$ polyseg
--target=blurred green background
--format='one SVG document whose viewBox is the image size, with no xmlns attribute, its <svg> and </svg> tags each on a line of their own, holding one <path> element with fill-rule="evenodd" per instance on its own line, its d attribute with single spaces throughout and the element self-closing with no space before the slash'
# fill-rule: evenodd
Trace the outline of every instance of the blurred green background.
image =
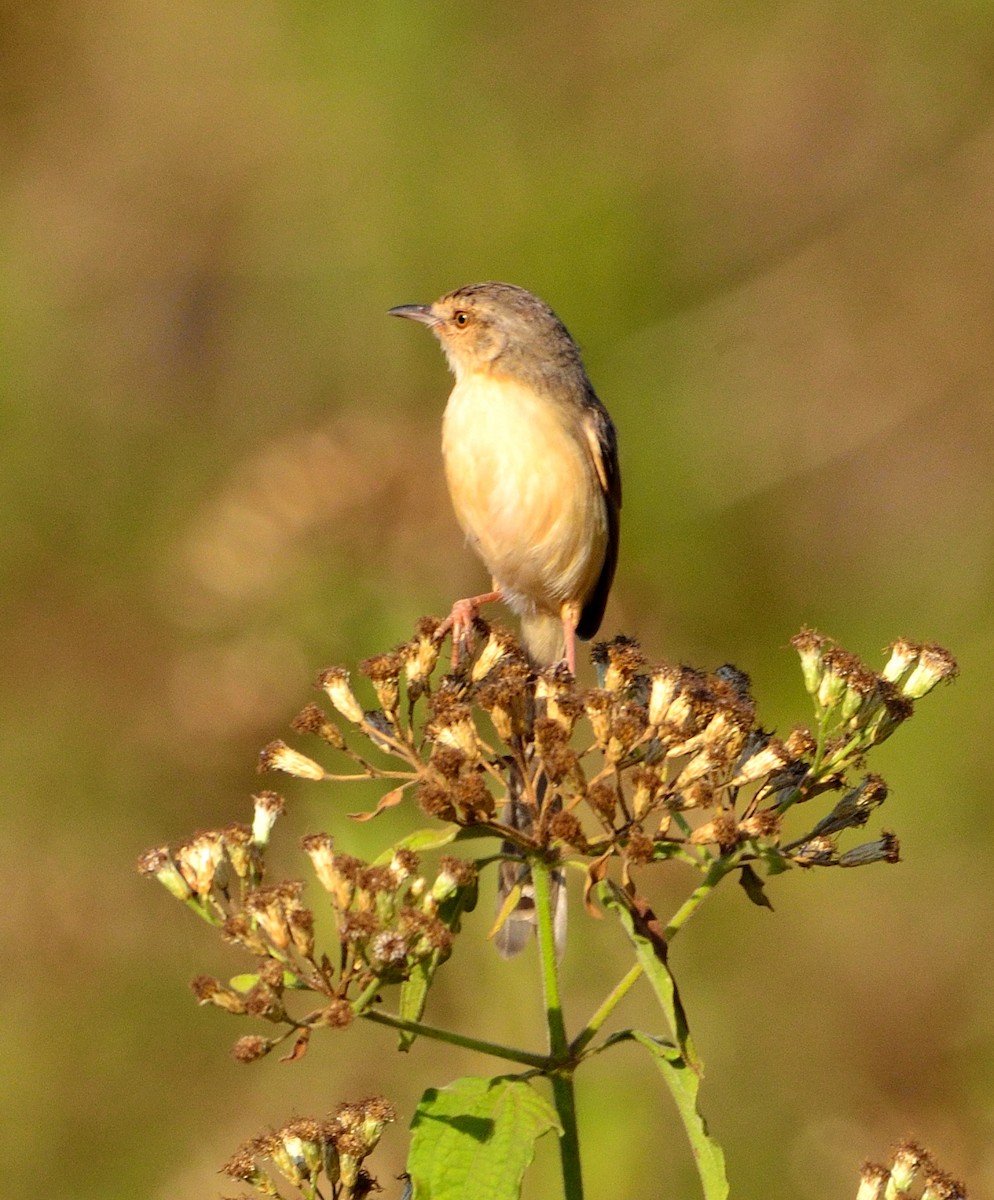
<svg viewBox="0 0 994 1200">
<path fill-rule="evenodd" d="M 131 868 L 141 849 L 248 816 L 257 748 L 285 732 L 319 668 L 383 650 L 484 581 L 449 512 L 437 443 L 448 374 L 433 340 L 384 313 L 481 278 L 509 279 L 540 293 L 568 323 L 619 429 L 625 485 L 622 558 L 604 632 L 636 633 L 652 657 L 713 667 L 729 659 L 752 674 L 765 723 L 784 731 L 810 714 L 788 638 L 806 622 L 877 663 L 893 636 L 937 639 L 958 654 L 963 677 L 930 699 L 875 761 L 893 788 L 882 822 L 902 837 L 902 866 L 782 876 L 770 887 L 776 913 L 754 909 L 732 885 L 683 932 L 672 954 L 707 1070 L 703 1101 L 738 1197 L 852 1197 L 861 1160 L 914 1133 L 977 1195 L 994 1194 L 994 1054 L 990 768 L 994 383 L 994 23 L 987 3 L 512 3 L 88 0 L 0 3 L 0 324 L 4 775 L 3 1188 L 8 1196 L 203 1198 L 234 1190 L 214 1173 L 242 1139 L 268 1123 L 384 1090 L 404 1114 L 373 1161 L 387 1197 L 398 1194 L 407 1116 L 424 1086 L 495 1065 L 421 1043 L 405 1059 L 376 1026 L 318 1040 L 302 1064 L 236 1066 L 227 1047 L 248 1026 L 194 1006 L 187 978 L 234 968 L 209 931 Z M 656 1074 L 633 1051 L 597 1060 L 580 1092 L 589 1194 L 629 1199 L 696 1194 L 687 1150 Z M 501 1040 L 539 1040 L 529 955 L 505 969 L 490 949 L 465 946 L 445 971 L 434 1014 Z M 330 827 L 353 853 L 368 853 L 404 827 L 404 813 L 358 828 L 342 820 L 363 798 L 291 785 L 281 844 L 291 871 L 299 835 Z M 624 954 L 611 928 L 578 915 L 565 967 L 574 1024 L 591 1010 Z M 555 1196 L 555 1147 L 544 1145 L 527 1196 Z M 673 911 L 690 882 L 676 870 L 653 883 L 661 911 Z M 653 1024 L 652 1005 L 635 996 L 623 1019 Z"/>
</svg>

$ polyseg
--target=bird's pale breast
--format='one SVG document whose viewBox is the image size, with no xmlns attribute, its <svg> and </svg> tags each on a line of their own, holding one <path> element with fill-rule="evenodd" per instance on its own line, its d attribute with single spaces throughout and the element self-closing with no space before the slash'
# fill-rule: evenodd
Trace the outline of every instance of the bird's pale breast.
<svg viewBox="0 0 994 1200">
<path fill-rule="evenodd" d="M 509 378 L 474 372 L 459 379 L 448 401 L 443 424 L 443 452 L 448 485 L 459 522 L 512 606 L 520 612 L 541 611 L 557 614 L 567 601 L 585 601 L 596 584 L 604 559 L 608 535 L 605 501 L 582 427 L 568 408 L 538 397 L 527 386 Z"/>
</svg>

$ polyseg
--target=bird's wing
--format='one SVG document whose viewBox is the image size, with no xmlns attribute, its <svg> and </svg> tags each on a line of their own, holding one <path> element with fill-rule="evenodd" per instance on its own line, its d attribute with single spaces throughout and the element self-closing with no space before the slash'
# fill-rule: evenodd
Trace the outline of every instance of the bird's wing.
<svg viewBox="0 0 994 1200">
<path fill-rule="evenodd" d="M 608 526 L 608 541 L 601 573 L 591 595 L 586 599 L 577 628 L 577 635 L 584 639 L 593 638 L 600 625 L 617 564 L 622 493 L 620 469 L 618 460 L 616 431 L 608 413 L 592 394 L 583 416 L 583 426 L 593 463 L 605 498 Z"/>
</svg>

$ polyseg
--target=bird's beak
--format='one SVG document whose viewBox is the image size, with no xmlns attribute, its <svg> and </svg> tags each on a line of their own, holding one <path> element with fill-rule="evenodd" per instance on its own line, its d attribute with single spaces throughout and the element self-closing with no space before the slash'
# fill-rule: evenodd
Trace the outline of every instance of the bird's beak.
<svg viewBox="0 0 994 1200">
<path fill-rule="evenodd" d="M 408 304 L 394 307 L 387 311 L 389 315 L 415 320 L 431 327 L 439 323 L 439 319 L 430 305 L 424 305 Z"/>
</svg>

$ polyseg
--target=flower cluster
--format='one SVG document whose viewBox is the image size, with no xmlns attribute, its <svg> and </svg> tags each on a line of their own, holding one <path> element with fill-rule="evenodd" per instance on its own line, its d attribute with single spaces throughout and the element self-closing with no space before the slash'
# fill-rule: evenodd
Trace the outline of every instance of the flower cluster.
<svg viewBox="0 0 994 1200">
<path fill-rule="evenodd" d="M 476 869 L 470 861 L 443 856 L 433 881 L 419 874 L 419 856 L 404 847 L 394 851 L 386 862 L 370 864 L 349 855 L 335 852 L 332 837 L 321 832 L 304 837 L 302 847 L 330 901 L 338 936 L 338 952 L 333 956 L 317 948 L 314 911 L 303 903 L 304 884 L 296 879 L 265 884 L 262 852 L 275 816 L 283 810 L 283 800 L 270 791 L 255 797 L 255 827 L 237 826 L 198 834 L 175 848 L 159 847 L 141 856 L 139 870 L 154 876 L 257 961 L 256 971 L 224 983 L 212 976 L 200 975 L 191 983 L 197 1000 L 233 1014 L 263 1019 L 285 1028 L 275 1037 L 244 1036 L 235 1044 L 235 1057 L 246 1063 L 262 1057 L 292 1034 L 297 1036 L 291 1058 L 302 1055 L 315 1028 L 344 1028 L 374 1000 L 380 987 L 408 980 L 416 969 L 429 978 L 451 953 L 452 940 L 462 914 L 476 903 Z M 322 1004 L 301 1016 L 294 1016 L 286 1001 L 297 991 L 320 995 Z"/>
<path fill-rule="evenodd" d="M 675 857 L 706 870 L 712 857 L 735 855 L 738 865 L 761 859 L 771 870 L 828 865 L 848 867 L 898 859 L 898 841 L 891 833 L 844 851 L 837 845 L 840 833 L 863 825 L 888 793 L 883 780 L 872 774 L 850 781 L 866 754 L 912 714 L 914 703 L 956 672 L 955 662 L 946 650 L 897 641 L 879 674 L 821 635 L 805 630 L 794 639 L 807 689 L 816 702 L 815 728 L 798 727 L 781 740 L 759 726 L 747 676 L 728 665 L 711 674 L 685 666 L 649 666 L 635 641 L 621 636 L 594 648 L 600 687 L 580 689 L 562 666 L 535 673 L 512 634 L 479 623 L 488 636 L 476 657 L 434 682 L 438 654 L 434 624 L 425 619 L 411 642 L 360 666 L 373 685 L 380 707 L 364 708 L 342 668 L 329 669 L 318 680 L 346 730 L 313 704 L 295 722 L 297 731 L 315 734 L 360 769 L 336 776 L 279 741 L 263 750 L 262 767 L 309 779 L 383 778 L 401 781 L 376 810 L 393 805 L 411 788 L 424 813 L 457 826 L 494 832 L 526 855 L 587 858 L 593 879 L 602 876 L 608 859 L 619 859 L 626 881 L 633 867 Z M 787 809 L 832 790 L 843 797 L 801 837 L 785 840 L 782 826 Z M 392 762 L 392 769 L 357 750 L 352 734 Z"/>
<path fill-rule="evenodd" d="M 394 1107 L 382 1097 L 372 1097 L 359 1102 L 341 1104 L 327 1119 L 294 1118 L 278 1129 L 256 1136 L 245 1142 L 222 1169 L 224 1174 L 252 1187 L 265 1196 L 280 1198 L 283 1194 L 274 1178 L 289 1184 L 304 1198 L 326 1196 L 331 1200 L 361 1200 L 379 1187 L 362 1165 L 378 1142 L 386 1124 L 395 1120 Z"/>
<path fill-rule="evenodd" d="M 302 882 L 265 882 L 265 847 L 284 802 L 272 791 L 256 795 L 253 824 L 198 834 L 180 846 L 149 851 L 139 865 L 256 959 L 256 971 L 225 984 L 206 975 L 193 983 L 199 1001 L 285 1027 L 277 1038 L 243 1037 L 235 1051 L 248 1062 L 295 1033 L 294 1058 L 303 1052 L 313 1028 L 343 1026 L 368 1009 L 382 987 L 417 979 L 418 1001 L 405 994 L 404 1015 L 417 1021 L 432 974 L 448 956 L 462 915 L 475 904 L 477 868 L 497 860 L 526 861 L 579 861 L 587 871 L 586 901 L 613 866 L 626 893 L 637 896 L 635 873 L 655 863 L 676 858 L 714 879 L 737 870 L 752 900 L 767 904 L 754 864 L 773 874 L 792 867 L 855 866 L 899 860 L 898 840 L 890 831 L 847 849 L 839 844 L 844 835 L 863 826 L 888 795 L 879 775 L 861 774 L 866 754 L 910 716 L 917 701 L 957 671 L 953 658 L 941 648 L 897 641 L 879 674 L 820 635 L 805 630 L 793 640 L 815 709 L 813 728 L 798 727 L 780 739 L 759 725 L 747 675 L 728 665 L 710 673 L 686 666 L 648 665 L 637 643 L 623 636 L 594 647 L 599 686 L 581 689 L 563 666 L 535 672 L 512 634 L 479 622 L 486 636 L 478 652 L 448 674 L 439 671 L 438 623 L 424 618 L 409 643 L 359 664 L 376 702 L 361 704 L 345 668 L 329 668 L 317 680 L 332 711 L 310 703 L 292 724 L 345 762 L 338 774 L 280 740 L 263 749 L 259 769 L 322 782 L 386 780 L 391 787 L 364 820 L 409 799 L 443 827 L 414 833 L 371 864 L 337 851 L 328 833 L 311 834 L 301 843 L 334 916 L 338 945 L 322 951 Z M 489 834 L 501 839 L 499 852 L 481 860 L 443 857 L 431 882 L 413 853 Z M 300 990 L 319 994 L 323 1003 L 302 1017 L 291 1014 L 287 996 Z M 799 837 L 784 830 L 815 800 L 835 793 Z"/>
<path fill-rule="evenodd" d="M 895 1149 L 891 1166 L 869 1162 L 863 1165 L 857 1200 L 960 1200 L 966 1200 L 967 1194 L 964 1185 L 939 1168 L 927 1150 L 912 1141 L 906 1141 Z"/>
</svg>

